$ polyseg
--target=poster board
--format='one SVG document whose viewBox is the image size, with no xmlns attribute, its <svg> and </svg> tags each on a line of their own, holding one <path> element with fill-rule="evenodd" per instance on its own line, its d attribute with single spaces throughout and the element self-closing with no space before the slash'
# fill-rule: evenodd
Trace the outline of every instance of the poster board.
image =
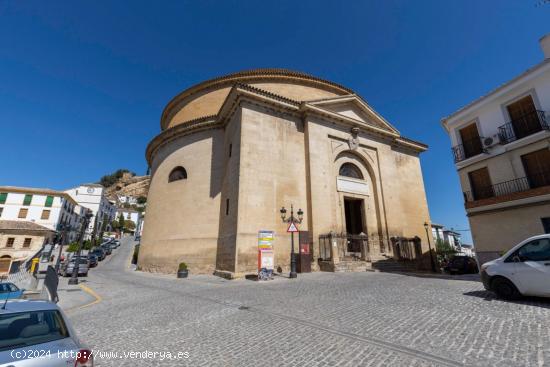
<svg viewBox="0 0 550 367">
<path fill-rule="evenodd" d="M 274 250 L 273 246 L 274 236 L 274 232 L 266 230 L 260 230 L 258 233 L 258 279 L 272 279 L 274 267 Z"/>
</svg>

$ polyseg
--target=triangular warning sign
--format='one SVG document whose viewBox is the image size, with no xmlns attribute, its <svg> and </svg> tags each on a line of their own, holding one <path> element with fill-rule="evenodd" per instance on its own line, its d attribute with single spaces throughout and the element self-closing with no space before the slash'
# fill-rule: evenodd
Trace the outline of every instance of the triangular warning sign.
<svg viewBox="0 0 550 367">
<path fill-rule="evenodd" d="M 287 232 L 299 232 L 299 231 L 294 222 L 291 222 L 287 230 Z"/>
</svg>

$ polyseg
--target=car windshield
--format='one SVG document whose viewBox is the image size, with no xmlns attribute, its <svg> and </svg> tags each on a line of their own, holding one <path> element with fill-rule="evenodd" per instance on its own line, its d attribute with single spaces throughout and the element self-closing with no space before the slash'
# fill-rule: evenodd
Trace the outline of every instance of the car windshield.
<svg viewBox="0 0 550 367">
<path fill-rule="evenodd" d="M 14 284 L 8 283 L 0 283 L 0 293 L 4 293 L 15 292 L 19 290 Z"/>
<path fill-rule="evenodd" d="M 38 311 L 14 313 L 4 314 L 0 315 L 0 351 L 26 347 L 49 342 L 69 337 L 68 330 L 59 311 L 55 310 L 47 310 L 43 311 Z"/>
<path fill-rule="evenodd" d="M 79 260 L 79 264 L 87 264 L 87 262 L 88 260 L 84 258 L 80 258 Z M 75 259 L 71 259 L 71 261 L 69 262 L 74 263 L 75 261 Z"/>
</svg>

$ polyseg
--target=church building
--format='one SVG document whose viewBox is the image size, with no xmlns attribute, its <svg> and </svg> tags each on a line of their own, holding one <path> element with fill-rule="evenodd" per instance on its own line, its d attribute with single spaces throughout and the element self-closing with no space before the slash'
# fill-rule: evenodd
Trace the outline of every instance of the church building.
<svg viewBox="0 0 550 367">
<path fill-rule="evenodd" d="M 288 272 L 291 246 L 288 224 L 281 219 L 281 208 L 303 211 L 303 220 L 297 226 L 301 232 L 295 236 L 295 251 L 307 244 L 299 258 L 301 271 L 318 270 L 338 271 L 345 264 L 344 269 L 364 269 L 391 259 L 425 261 L 430 246 L 428 232 L 430 221 L 419 156 L 427 149 L 426 145 L 404 137 L 360 96 L 347 87 L 303 73 L 281 69 L 258 69 L 231 74 L 203 82 L 184 90 L 169 102 L 161 116 L 161 132 L 147 146 L 146 157 L 152 172 L 147 204 L 147 215 L 142 234 L 138 265 L 144 271 L 175 273 L 179 262 L 186 262 L 191 273 L 213 273 L 233 279 L 258 271 L 258 231 L 274 231 L 274 266 Z"/>
</svg>

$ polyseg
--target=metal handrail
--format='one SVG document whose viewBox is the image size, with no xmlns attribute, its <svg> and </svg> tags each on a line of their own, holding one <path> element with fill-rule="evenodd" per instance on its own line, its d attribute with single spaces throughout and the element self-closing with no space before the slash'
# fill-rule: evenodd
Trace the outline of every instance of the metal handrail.
<svg viewBox="0 0 550 367">
<path fill-rule="evenodd" d="M 502 182 L 492 185 L 480 188 L 480 192 L 489 194 L 486 197 L 478 198 L 470 191 L 463 192 L 465 202 L 471 202 L 482 199 L 493 197 L 498 197 L 520 192 L 528 191 L 528 190 L 544 186 L 550 186 L 550 171 L 546 171 L 537 174 L 519 178 Z"/>
<path fill-rule="evenodd" d="M 502 144 L 506 144 L 511 142 L 533 134 L 543 130 L 549 130 L 550 127 L 546 119 L 545 111 L 535 110 L 505 124 L 498 127 L 500 139 Z M 533 126 L 528 123 L 535 119 L 539 123 Z M 523 134 L 518 134 L 520 132 Z"/>
<path fill-rule="evenodd" d="M 471 157 L 478 155 L 482 153 L 486 153 L 487 151 L 483 146 L 483 136 L 475 139 L 463 140 L 462 143 L 452 147 L 451 149 L 454 157 L 454 162 L 457 163 Z M 465 150 L 465 146 L 467 147 Z"/>
</svg>

